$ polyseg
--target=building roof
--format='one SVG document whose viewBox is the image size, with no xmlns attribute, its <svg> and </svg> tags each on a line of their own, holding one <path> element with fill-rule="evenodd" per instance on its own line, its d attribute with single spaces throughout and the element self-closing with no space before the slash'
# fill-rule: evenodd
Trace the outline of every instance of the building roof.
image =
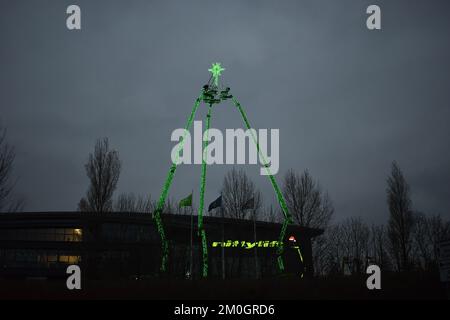
<svg viewBox="0 0 450 320">
<path fill-rule="evenodd" d="M 29 212 L 7 213 L 0 213 L 0 228 L 24 228 L 67 227 L 81 226 L 87 223 L 115 223 L 144 224 L 153 225 L 154 221 L 151 213 L 121 212 L 100 213 L 92 212 Z M 207 229 L 212 228 L 212 229 L 219 228 L 224 224 L 227 228 L 235 226 L 239 228 L 245 229 L 253 227 L 253 220 L 215 217 L 211 216 L 204 216 L 204 224 Z M 189 229 L 191 222 L 191 216 L 178 214 L 163 214 L 162 219 L 166 226 L 178 228 Z M 308 228 L 293 224 L 289 225 L 288 229 L 305 235 L 311 238 L 321 235 L 323 231 L 322 229 Z M 260 230 L 264 229 L 273 231 L 281 229 L 281 223 L 277 223 L 261 221 L 256 221 L 256 228 Z M 192 216 L 193 224 L 197 225 L 197 215 Z"/>
</svg>

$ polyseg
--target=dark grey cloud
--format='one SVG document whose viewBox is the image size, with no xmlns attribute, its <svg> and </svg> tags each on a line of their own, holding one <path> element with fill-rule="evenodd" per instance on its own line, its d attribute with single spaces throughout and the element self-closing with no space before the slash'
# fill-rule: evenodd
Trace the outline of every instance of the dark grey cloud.
<svg viewBox="0 0 450 320">
<path fill-rule="evenodd" d="M 385 182 L 392 161 L 397 160 L 411 185 L 414 204 L 418 210 L 450 216 L 449 207 L 450 152 L 448 146 L 450 110 L 448 84 L 450 80 L 448 31 L 450 26 L 448 1 L 377 1 L 382 9 L 382 31 L 370 32 L 365 27 L 365 10 L 371 1 L 203 1 L 75 1 L 82 8 L 82 30 L 76 33 L 65 28 L 65 9 L 73 1 L 3 1 L 0 5 L 0 99 L 1 119 L 8 128 L 10 140 L 17 152 L 16 173 L 19 177 L 16 191 L 28 197 L 28 210 L 73 210 L 88 185 L 83 166 L 96 138 L 107 136 L 119 153 L 124 165 L 117 192 L 151 193 L 154 198 L 158 197 L 170 162 L 170 133 L 184 124 L 200 88 L 208 78 L 207 70 L 211 62 L 220 61 L 226 68 L 223 79 L 246 108 L 251 122 L 256 128 L 280 128 L 280 171 L 278 181 L 290 167 L 299 170 L 309 169 L 334 200 L 337 220 L 353 215 L 360 215 L 370 222 L 386 221 Z M 179 198 L 199 186 L 200 166 L 180 166 L 171 193 L 172 198 Z M 220 129 L 242 127 L 241 118 L 229 103 L 215 108 L 212 125 Z M 207 201 L 215 199 L 228 166 L 209 167 Z M 247 171 L 264 193 L 267 204 L 275 201 L 267 177 L 259 177 L 259 166 L 246 166 Z M 204 118 L 206 108 L 202 108 L 197 118 Z"/>
</svg>

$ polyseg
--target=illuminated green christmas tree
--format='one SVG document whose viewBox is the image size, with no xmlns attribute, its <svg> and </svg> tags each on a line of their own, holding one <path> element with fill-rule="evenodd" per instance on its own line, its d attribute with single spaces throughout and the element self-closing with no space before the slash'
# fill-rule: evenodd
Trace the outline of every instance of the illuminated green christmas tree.
<svg viewBox="0 0 450 320">
<path fill-rule="evenodd" d="M 166 272 L 168 263 L 169 249 L 168 242 L 166 237 L 161 215 L 175 174 L 180 153 L 183 149 L 186 132 L 190 130 L 194 117 L 199 106 L 203 101 L 208 107 L 208 111 L 206 121 L 206 133 L 210 128 L 213 105 L 230 99 L 239 112 L 247 129 L 252 129 L 242 105 L 230 93 L 230 87 L 225 88 L 219 85 L 219 79 L 223 70 L 225 70 L 220 63 L 213 63 L 210 69 L 211 77 L 207 84 L 203 86 L 201 93 L 195 102 L 185 127 L 185 135 L 182 136 L 175 156 L 176 158 L 170 168 L 165 182 L 155 211 L 153 215 L 161 240 L 162 249 L 161 272 Z M 206 162 L 207 154 L 206 149 L 208 138 L 207 136 L 202 145 L 202 162 L 200 186 L 200 201 L 198 213 L 198 235 L 201 239 L 202 247 L 202 278 L 208 277 L 208 250 L 206 234 L 203 222 L 204 201 L 206 182 Z M 259 144 L 253 130 L 249 130 L 253 141 L 257 147 L 257 151 L 262 161 L 276 195 L 284 216 L 284 220 L 279 237 L 279 242 L 283 244 L 288 224 L 292 222 L 292 218 L 289 212 L 283 196 L 274 176 L 272 174 L 267 160 L 264 154 L 261 152 Z M 279 245 L 277 250 L 278 258 L 278 265 L 280 272 L 284 272 L 284 266 L 282 257 L 283 249 L 283 245 Z"/>
</svg>

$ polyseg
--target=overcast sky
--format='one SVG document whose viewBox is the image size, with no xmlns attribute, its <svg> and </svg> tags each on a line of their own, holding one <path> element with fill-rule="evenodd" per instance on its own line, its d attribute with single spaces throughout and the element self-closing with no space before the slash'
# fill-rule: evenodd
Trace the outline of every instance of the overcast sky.
<svg viewBox="0 0 450 320">
<path fill-rule="evenodd" d="M 280 182 L 289 168 L 301 171 L 307 168 L 331 197 L 335 206 L 335 222 L 350 216 L 360 216 L 369 222 L 386 222 L 388 215 L 385 188 L 392 160 L 397 160 L 410 185 L 415 209 L 450 217 L 450 124 L 449 1 L 298 1 L 181 1 L 56 1 L 14 1 L 0 0 L 0 119 L 8 129 L 8 141 L 16 147 L 15 175 L 18 179 L 16 193 L 27 197 L 27 211 L 74 210 L 89 185 L 83 166 L 98 137 L 108 137 L 113 148 L 119 151 L 123 167 L 116 193 L 131 192 L 158 197 L 170 164 L 171 132 L 183 126 L 201 87 L 209 78 L 208 68 L 212 62 L 221 62 L 226 69 L 222 78 L 245 108 L 254 128 L 280 129 L 280 170 L 276 177 Z M 198 203 L 200 165 L 185 166 L 178 169 L 170 195 L 176 201 L 194 189 L 194 202 Z M 212 126 L 221 129 L 243 127 L 242 120 L 229 102 L 214 108 Z M 232 166 L 223 165 L 208 167 L 206 203 L 217 198 L 224 175 Z M 259 175 L 259 165 L 245 165 L 244 169 L 262 191 L 267 205 L 275 200 L 268 178 Z M 382 11 L 382 31 L 368 31 L 365 24 L 367 5 L 379 4 Z M 82 12 L 82 31 L 69 31 L 66 27 L 66 9 L 69 4 L 79 4 Z M 203 105 L 196 119 L 204 118 L 206 109 Z"/>
</svg>

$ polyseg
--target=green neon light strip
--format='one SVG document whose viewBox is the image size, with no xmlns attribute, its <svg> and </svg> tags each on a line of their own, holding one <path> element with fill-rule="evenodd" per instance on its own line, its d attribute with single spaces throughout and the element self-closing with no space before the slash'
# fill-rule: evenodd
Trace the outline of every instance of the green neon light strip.
<svg viewBox="0 0 450 320">
<path fill-rule="evenodd" d="M 250 131 L 253 141 L 256 145 L 258 153 L 262 161 L 277 197 L 279 203 L 284 215 L 285 219 L 282 226 L 279 238 L 280 243 L 284 243 L 284 240 L 288 224 L 292 223 L 292 218 L 287 207 L 285 200 L 277 183 L 269 167 L 268 162 L 264 154 L 261 152 L 259 144 L 255 136 L 251 126 L 245 113 L 240 103 L 233 96 L 232 100 L 234 104 L 238 109 L 243 119 L 247 129 Z M 281 255 L 283 252 L 283 246 L 278 247 L 278 255 L 279 253 L 278 262 L 279 268 L 281 272 L 284 271 L 284 265 L 283 260 Z"/>
<path fill-rule="evenodd" d="M 158 232 L 160 236 L 162 245 L 162 258 L 160 270 L 164 273 L 167 269 L 168 257 L 169 252 L 169 248 L 164 229 L 161 217 L 161 214 L 168 195 L 169 190 L 174 177 L 180 153 L 183 148 L 185 140 L 185 137 L 191 126 L 197 110 L 202 100 L 202 93 L 196 100 L 192 110 L 185 127 L 185 132 L 180 143 L 177 151 L 175 157 L 175 161 L 170 168 L 159 199 L 158 204 L 153 216 L 155 220 L 157 227 Z"/>
<path fill-rule="evenodd" d="M 204 229 L 202 230 L 201 231 L 202 249 L 202 264 L 203 262 L 202 277 L 205 278 L 206 278 L 208 274 L 208 257 L 207 244 L 206 233 Z"/>
<path fill-rule="evenodd" d="M 299 247 L 297 247 L 298 252 L 300 259 L 303 264 L 304 260 L 303 262 L 303 255 L 302 257 L 301 251 Z"/>
<path fill-rule="evenodd" d="M 207 151 L 206 149 L 209 138 L 209 133 L 211 118 L 212 105 L 210 103 L 209 107 L 206 122 L 206 135 L 202 145 L 202 162 L 201 179 L 200 196 L 200 200 L 198 216 L 198 231 L 202 241 L 202 263 L 203 267 L 202 272 L 202 276 L 206 279 L 208 272 L 208 258 L 207 245 L 206 234 L 204 228 L 203 221 L 204 199 L 205 188 L 206 182 L 206 171 L 207 167 L 206 165 Z"/>
<path fill-rule="evenodd" d="M 303 257 L 301 253 L 300 247 L 298 246 L 293 247 L 296 248 L 299 255 L 300 261 L 303 263 L 304 262 Z M 302 272 L 305 270 L 302 270 L 301 274 L 300 272 L 300 278 L 303 278 L 304 277 L 304 273 Z"/>
</svg>

